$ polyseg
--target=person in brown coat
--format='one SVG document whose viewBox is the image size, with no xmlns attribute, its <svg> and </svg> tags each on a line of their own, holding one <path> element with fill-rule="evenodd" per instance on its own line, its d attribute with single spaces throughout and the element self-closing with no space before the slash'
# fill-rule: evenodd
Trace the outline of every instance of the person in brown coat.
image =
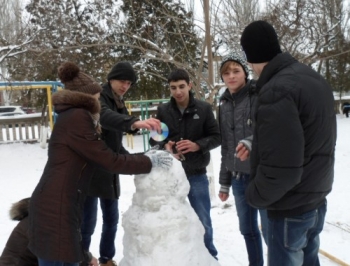
<svg viewBox="0 0 350 266">
<path fill-rule="evenodd" d="M 15 221 L 20 221 L 16 226 L 11 233 L 3 251 L 0 257 L 0 266 L 39 266 L 37 258 L 27 247 L 29 242 L 27 233 L 29 222 L 28 216 L 29 198 L 25 198 L 13 204 L 10 210 L 10 218 Z"/>
<path fill-rule="evenodd" d="M 70 62 L 65 62 L 58 69 L 58 76 L 66 88 L 52 95 L 52 102 L 58 115 L 50 138 L 48 150 L 48 159 L 42 175 L 31 197 L 29 211 L 29 248 L 38 258 L 40 266 L 56 265 L 63 266 L 78 266 L 81 261 L 89 261 L 91 265 L 97 266 L 97 260 L 82 248 L 80 227 L 81 227 L 83 205 L 94 169 L 98 167 L 122 174 L 136 174 L 149 173 L 152 167 L 169 168 L 172 163 L 172 156 L 168 153 L 151 152 L 137 155 L 123 155 L 114 153 L 99 137 L 99 117 L 100 105 L 98 99 L 102 87 L 89 76 L 81 71 L 78 66 Z"/>
</svg>

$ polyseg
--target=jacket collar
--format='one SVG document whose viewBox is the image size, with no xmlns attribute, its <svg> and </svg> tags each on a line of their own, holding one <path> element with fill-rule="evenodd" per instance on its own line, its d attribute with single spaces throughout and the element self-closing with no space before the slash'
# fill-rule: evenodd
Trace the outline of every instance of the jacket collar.
<svg viewBox="0 0 350 266">
<path fill-rule="evenodd" d="M 95 114 L 100 112 L 100 105 L 99 101 L 92 96 L 92 95 L 80 92 L 67 90 L 64 89 L 57 92 L 53 94 L 52 99 L 53 104 L 55 108 L 55 112 L 58 113 L 65 111 L 72 108 L 81 108 L 85 109 L 91 113 L 91 114 Z"/>
<path fill-rule="evenodd" d="M 185 108 L 187 109 L 191 108 L 195 106 L 195 100 L 194 95 L 190 90 L 189 95 L 189 103 L 187 107 Z M 179 109 L 178 108 L 176 101 L 172 96 L 170 99 L 171 106 L 175 109 Z"/>
<path fill-rule="evenodd" d="M 107 83 L 103 84 L 102 89 L 103 87 L 103 93 L 109 97 L 110 99 L 114 100 L 113 92 L 111 87 L 108 81 Z"/>
<path fill-rule="evenodd" d="M 284 53 L 281 53 L 274 57 L 264 68 L 257 82 L 257 89 L 259 90 L 277 73 L 288 66 L 297 62 L 299 62 L 287 52 Z"/>
<path fill-rule="evenodd" d="M 232 94 L 231 93 L 227 87 L 225 91 L 223 94 L 220 98 L 220 102 L 226 100 L 231 102 L 234 101 L 239 101 L 246 97 L 249 92 L 250 94 L 250 89 L 255 82 L 254 80 L 248 80 L 245 86 L 237 92 Z"/>
</svg>

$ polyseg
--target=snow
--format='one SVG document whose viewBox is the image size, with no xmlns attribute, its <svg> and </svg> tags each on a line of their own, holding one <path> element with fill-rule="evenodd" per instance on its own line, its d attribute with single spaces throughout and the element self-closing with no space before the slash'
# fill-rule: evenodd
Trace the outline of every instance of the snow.
<svg viewBox="0 0 350 266">
<path fill-rule="evenodd" d="M 163 169 L 153 169 L 150 174 L 136 176 L 135 181 L 136 191 L 133 196 L 132 205 L 123 215 L 122 224 L 124 231 L 123 243 L 124 249 L 124 256 L 118 266 L 162 266 L 166 265 L 173 266 L 192 266 L 196 265 L 205 266 L 219 266 L 218 262 L 208 253 L 203 241 L 204 228 L 190 204 L 186 201 L 190 187 L 180 161 L 174 161 L 173 165 L 169 170 Z"/>
<path fill-rule="evenodd" d="M 172 169 L 159 175 L 152 174 L 145 176 L 121 176 L 122 195 L 119 201 L 120 221 L 116 241 L 117 252 L 115 259 L 118 263 L 124 257 L 121 266 L 191 265 L 190 258 L 196 258 L 197 254 L 206 259 L 204 264 L 200 261 L 198 265 L 216 265 L 208 263 L 211 259 L 202 244 L 198 241 L 201 228 L 191 210 L 185 196 L 188 184 L 183 177 L 176 161 Z M 350 183 L 348 178 L 350 171 L 350 141 L 348 141 L 350 129 L 350 120 L 341 115 L 337 115 L 338 135 L 336 153 L 335 176 L 333 190 L 328 197 L 328 209 L 324 229 L 321 235 L 321 247 L 322 253 L 326 253 L 350 265 L 350 214 L 349 199 Z M 40 148 L 40 144 L 26 144 L 16 143 L 0 145 L 0 167 L 1 171 L 0 180 L 1 195 L 0 208 L 0 253 L 6 243 L 7 239 L 16 223 L 9 219 L 8 212 L 11 204 L 23 198 L 30 196 L 42 173 L 47 157 L 47 149 Z M 248 264 L 244 240 L 238 229 L 238 222 L 232 194 L 226 203 L 222 203 L 217 197 L 213 199 L 211 213 L 214 232 L 214 243 L 219 253 L 218 258 L 221 266 L 242 266 Z M 211 151 L 212 157 L 212 163 L 208 174 L 214 176 L 215 194 L 219 193 L 218 176 L 220 165 L 220 147 Z M 94 255 L 98 257 L 99 241 L 102 224 L 100 211 L 98 217 L 98 223 L 92 239 L 91 250 Z M 143 151 L 143 137 L 138 135 L 134 139 L 133 149 L 127 146 L 126 136 L 123 144 L 133 153 Z M 339 265 L 321 254 L 321 265 Z M 179 185 L 176 196 L 168 189 L 176 179 Z M 148 256 L 156 257 L 156 263 L 146 263 Z M 154 186 L 151 194 L 146 192 L 150 186 Z M 184 218 L 185 212 L 190 222 L 186 224 Z M 189 249 L 195 256 L 188 256 Z M 143 244 L 136 239 L 142 239 Z M 265 256 L 267 250 L 264 245 Z M 162 181 L 165 187 L 161 186 Z"/>
</svg>

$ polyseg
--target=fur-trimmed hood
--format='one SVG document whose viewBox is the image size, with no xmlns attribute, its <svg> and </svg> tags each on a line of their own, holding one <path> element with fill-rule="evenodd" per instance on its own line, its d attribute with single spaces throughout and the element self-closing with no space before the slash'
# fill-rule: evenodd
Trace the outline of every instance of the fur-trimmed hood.
<svg viewBox="0 0 350 266">
<path fill-rule="evenodd" d="M 26 198 L 14 203 L 13 203 L 10 209 L 9 214 L 11 219 L 15 221 L 19 221 L 23 219 L 28 216 L 28 210 L 29 206 L 30 198 Z"/>
<path fill-rule="evenodd" d="M 53 104 L 55 107 L 55 112 L 59 113 L 68 109 L 73 108 L 81 108 L 85 109 L 91 113 L 91 114 L 95 114 L 100 112 L 100 104 L 98 100 L 96 99 L 91 95 L 77 91 L 61 90 L 52 95 L 52 100 Z"/>
</svg>

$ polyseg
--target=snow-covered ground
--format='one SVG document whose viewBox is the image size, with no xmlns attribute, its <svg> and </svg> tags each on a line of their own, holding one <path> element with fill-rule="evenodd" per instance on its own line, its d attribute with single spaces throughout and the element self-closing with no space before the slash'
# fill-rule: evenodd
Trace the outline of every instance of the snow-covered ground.
<svg viewBox="0 0 350 266">
<path fill-rule="evenodd" d="M 328 197 L 328 210 L 324 230 L 321 235 L 321 250 L 346 263 L 341 265 L 350 265 L 350 210 L 349 199 L 350 183 L 349 179 L 350 167 L 350 119 L 338 114 L 338 138 L 336 150 L 336 156 L 335 177 L 333 190 Z M 9 220 L 8 211 L 12 203 L 26 197 L 30 196 L 42 173 L 47 157 L 47 150 L 40 148 L 40 144 L 23 144 L 18 143 L 0 145 L 0 186 L 1 190 L 0 213 L 0 253 L 16 223 Z M 219 253 L 219 262 L 221 266 L 248 265 L 244 241 L 239 232 L 237 218 L 232 195 L 227 202 L 223 204 L 217 197 L 212 201 L 213 207 L 211 212 L 214 231 L 214 241 Z M 120 222 L 116 240 L 117 252 L 115 260 L 120 261 L 123 256 L 123 247 L 122 240 L 124 233 L 121 224 L 122 214 L 126 212 L 131 205 L 135 187 L 133 176 L 121 176 L 122 193 L 119 204 L 120 214 Z M 217 180 L 220 166 L 220 147 L 212 151 L 212 166 L 208 171 L 214 175 L 216 195 L 219 188 Z M 98 223 L 92 242 L 91 251 L 98 257 L 98 249 L 101 226 L 100 212 Z M 133 149 L 128 148 L 132 152 L 143 151 L 143 136 L 134 136 L 134 142 Z M 321 265 L 339 265 L 321 254 Z M 124 142 L 127 147 L 126 137 Z"/>
</svg>

